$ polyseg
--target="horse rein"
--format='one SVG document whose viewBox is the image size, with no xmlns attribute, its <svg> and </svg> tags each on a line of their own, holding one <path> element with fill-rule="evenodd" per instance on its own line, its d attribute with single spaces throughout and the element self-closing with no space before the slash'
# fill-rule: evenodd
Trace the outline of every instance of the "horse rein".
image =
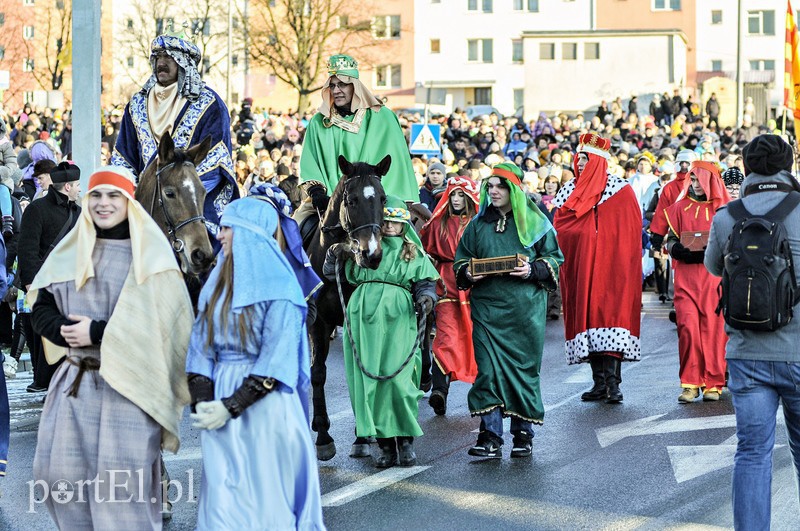
<svg viewBox="0 0 800 531">
<path fill-rule="evenodd" d="M 175 161 L 159 168 L 157 165 L 156 176 L 156 183 L 150 211 L 155 212 L 155 202 L 157 197 L 167 227 L 168 235 L 173 251 L 177 254 L 181 254 L 185 252 L 185 244 L 183 240 L 177 237 L 177 232 L 186 226 L 192 223 L 197 222 L 205 223 L 205 216 L 201 215 L 188 218 L 177 223 L 174 223 L 165 205 L 163 188 L 161 182 L 161 173 L 174 166 Z M 193 165 L 191 162 L 185 161 L 181 165 Z"/>
</svg>

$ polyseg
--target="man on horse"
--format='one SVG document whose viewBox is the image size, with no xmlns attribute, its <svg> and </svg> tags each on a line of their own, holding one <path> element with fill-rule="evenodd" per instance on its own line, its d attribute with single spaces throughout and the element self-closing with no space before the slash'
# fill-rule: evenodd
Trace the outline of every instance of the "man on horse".
<svg viewBox="0 0 800 531">
<path fill-rule="evenodd" d="M 203 212 L 209 232 L 216 235 L 220 215 L 228 203 L 239 196 L 232 162 L 229 113 L 227 107 L 218 94 L 206 85 L 197 69 L 201 56 L 199 48 L 182 31 L 176 34 L 169 32 L 156 38 L 152 43 L 150 61 L 153 73 L 141 90 L 134 95 L 126 107 L 111 161 L 112 165 L 122 166 L 132 171 L 137 178 L 157 154 L 160 137 L 167 132 L 171 135 L 176 148 L 187 149 L 199 143 L 207 136 L 211 137 L 211 150 L 197 168 L 197 172 L 207 192 Z"/>
<path fill-rule="evenodd" d="M 300 165 L 300 176 L 314 208 L 321 213 L 325 211 L 330 193 L 335 189 L 341 175 L 338 164 L 338 158 L 341 154 L 348 160 L 376 164 L 387 154 L 391 155 L 392 164 L 387 175 L 383 176 L 382 183 L 387 194 L 395 196 L 405 201 L 419 202 L 419 190 L 411 163 L 408 146 L 396 115 L 371 93 L 359 80 L 358 63 L 349 55 L 333 55 L 327 65 L 330 76 L 322 88 L 322 103 L 318 112 L 309 123 L 304 141 Z M 307 216 L 299 212 L 298 223 Z M 311 210 L 305 202 L 307 212 Z"/>
</svg>

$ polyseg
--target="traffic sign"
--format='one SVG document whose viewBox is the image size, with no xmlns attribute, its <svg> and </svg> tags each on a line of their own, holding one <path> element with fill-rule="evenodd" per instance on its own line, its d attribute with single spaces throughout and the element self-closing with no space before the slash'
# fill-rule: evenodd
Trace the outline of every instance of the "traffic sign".
<svg viewBox="0 0 800 531">
<path fill-rule="evenodd" d="M 434 156 L 440 155 L 441 151 L 441 126 L 438 124 L 411 124 L 410 146 L 409 150 L 411 154 Z"/>
</svg>

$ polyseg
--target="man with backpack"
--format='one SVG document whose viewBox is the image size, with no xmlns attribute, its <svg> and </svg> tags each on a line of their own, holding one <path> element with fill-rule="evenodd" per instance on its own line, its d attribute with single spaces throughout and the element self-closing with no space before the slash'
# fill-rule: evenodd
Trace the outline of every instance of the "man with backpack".
<svg viewBox="0 0 800 531">
<path fill-rule="evenodd" d="M 704 249 L 708 232 L 717 209 L 731 200 L 720 176 L 719 168 L 714 163 L 703 161 L 693 161 L 689 169 L 689 185 L 682 198 L 663 211 L 669 226 L 667 246 L 673 259 L 674 279 L 674 301 L 678 334 L 679 358 L 679 374 L 682 390 L 677 400 L 681 403 L 690 403 L 699 397 L 702 388 L 704 401 L 718 401 L 722 389 L 725 385 L 725 344 L 727 340 L 724 330 L 722 317 L 714 313 L 718 303 L 717 287 L 720 282 L 703 267 Z"/>
<path fill-rule="evenodd" d="M 733 502 L 735 529 L 768 529 L 770 525 L 772 462 L 778 404 L 782 403 L 794 463 L 800 475 L 800 377 L 800 348 L 796 345 L 800 334 L 800 320 L 789 318 L 798 308 L 793 286 L 795 282 L 793 265 L 800 262 L 800 185 L 790 173 L 794 160 L 792 148 L 777 135 L 756 136 L 743 150 L 746 177 L 741 187 L 742 199 L 730 203 L 714 216 L 704 261 L 706 267 L 714 276 L 723 276 L 723 294 L 720 303 L 729 337 L 725 352 L 729 372 L 728 387 L 732 394 L 737 423 L 738 441 L 733 473 Z"/>
</svg>

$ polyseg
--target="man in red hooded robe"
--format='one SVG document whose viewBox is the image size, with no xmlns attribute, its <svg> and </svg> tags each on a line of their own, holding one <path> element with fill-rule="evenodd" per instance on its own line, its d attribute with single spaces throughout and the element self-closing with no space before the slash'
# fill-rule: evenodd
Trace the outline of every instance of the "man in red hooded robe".
<svg viewBox="0 0 800 531">
<path fill-rule="evenodd" d="M 626 180 L 607 173 L 610 141 L 593 134 L 583 134 L 573 164 L 576 178 L 565 184 L 553 202 L 557 208 L 554 219 L 559 244 L 565 257 L 560 279 L 564 311 L 567 361 L 570 365 L 589 361 L 592 367 L 594 387 L 582 395 L 583 400 L 593 401 L 603 399 L 608 403 L 622 402 L 620 361 L 637 361 L 641 358 L 640 335 L 642 256 L 641 234 L 642 214 L 634 191 Z"/>
<path fill-rule="evenodd" d="M 694 161 L 690 168 L 690 179 L 681 198 L 665 211 L 670 230 L 667 239 L 667 246 L 673 259 L 675 292 L 674 301 L 677 317 L 679 356 L 680 365 L 679 374 L 683 390 L 678 399 L 682 403 L 690 403 L 700 396 L 700 388 L 704 389 L 703 400 L 718 401 L 725 382 L 725 349 L 727 338 L 724 329 L 724 318 L 715 311 L 719 300 L 718 291 L 719 279 L 710 274 L 703 265 L 705 247 L 695 250 L 690 241 L 699 238 L 701 242 L 703 237 L 710 229 L 715 211 L 731 200 L 716 164 L 704 161 Z"/>
</svg>

